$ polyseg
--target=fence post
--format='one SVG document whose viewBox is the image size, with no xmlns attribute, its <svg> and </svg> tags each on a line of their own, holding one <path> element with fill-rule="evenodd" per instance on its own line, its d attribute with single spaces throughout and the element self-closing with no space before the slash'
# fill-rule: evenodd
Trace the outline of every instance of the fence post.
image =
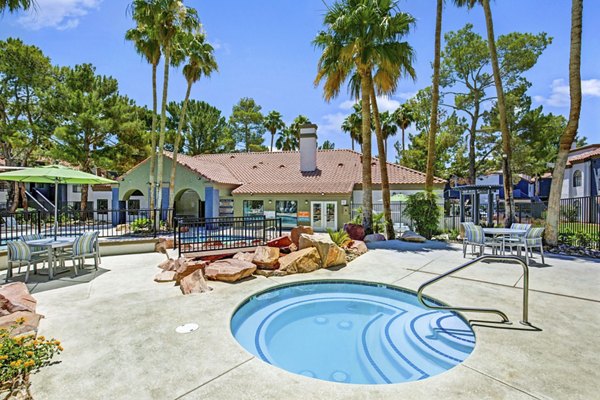
<svg viewBox="0 0 600 400">
<path fill-rule="evenodd" d="M 156 238 L 157 236 L 157 232 L 158 228 L 156 228 L 160 226 L 160 220 L 157 219 L 157 210 L 156 207 L 153 211 L 152 225 L 154 226 L 152 228 L 153 232 L 153 237 Z"/>
</svg>

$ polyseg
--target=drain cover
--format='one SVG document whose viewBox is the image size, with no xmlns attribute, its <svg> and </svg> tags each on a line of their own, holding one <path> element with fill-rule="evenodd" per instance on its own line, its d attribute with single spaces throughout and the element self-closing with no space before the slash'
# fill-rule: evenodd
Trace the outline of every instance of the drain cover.
<svg viewBox="0 0 600 400">
<path fill-rule="evenodd" d="M 199 327 L 199 325 L 195 323 L 186 323 L 188 324 L 181 325 L 179 326 L 175 329 L 177 333 L 190 333 L 198 329 Z"/>
</svg>

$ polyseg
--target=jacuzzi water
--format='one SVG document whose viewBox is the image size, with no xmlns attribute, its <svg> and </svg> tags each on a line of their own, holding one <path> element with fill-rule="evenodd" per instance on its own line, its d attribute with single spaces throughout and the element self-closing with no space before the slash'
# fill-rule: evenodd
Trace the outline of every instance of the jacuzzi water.
<svg viewBox="0 0 600 400">
<path fill-rule="evenodd" d="M 231 325 L 233 335 L 246 350 L 268 363 L 294 373 L 329 381 L 358 384 L 386 384 L 420 380 L 443 372 L 462 362 L 474 348 L 475 336 L 468 323 L 455 312 L 428 310 L 418 302 L 415 292 L 378 284 L 349 281 L 318 281 L 280 286 L 252 296 L 241 305 L 233 315 Z M 428 297 L 429 302 L 438 303 Z"/>
</svg>

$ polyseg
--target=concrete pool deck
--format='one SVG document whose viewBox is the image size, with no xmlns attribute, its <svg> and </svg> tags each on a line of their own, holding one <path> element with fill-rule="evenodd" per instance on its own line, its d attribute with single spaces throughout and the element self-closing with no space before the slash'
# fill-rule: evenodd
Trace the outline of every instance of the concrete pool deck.
<svg viewBox="0 0 600 400">
<path fill-rule="evenodd" d="M 258 277 L 234 284 L 209 282 L 214 289 L 211 293 L 184 296 L 174 284 L 158 284 L 152 280 L 164 256 L 156 253 L 103 257 L 102 270 L 74 278 L 68 272 L 55 282 L 32 284 L 31 289 L 38 302 L 38 312 L 45 315 L 39 333 L 62 340 L 65 350 L 56 364 L 33 376 L 33 394 L 36 399 L 237 399 L 418 399 L 590 399 L 599 397 L 600 365 L 598 354 L 600 347 L 600 261 L 551 256 L 546 257 L 548 267 L 535 264 L 530 268 L 530 296 L 529 319 L 539 332 L 517 323 L 521 319 L 522 271 L 520 266 L 501 263 L 482 264 L 430 287 L 426 293 L 454 306 L 494 307 L 506 312 L 513 325 L 488 327 L 473 321 L 477 339 L 475 350 L 462 364 L 442 374 L 417 382 L 388 385 L 348 385 L 316 380 L 293 374 L 267 364 L 248 353 L 233 338 L 229 329 L 229 320 L 236 306 L 252 293 L 281 283 L 328 278 L 367 280 L 392 284 L 414 290 L 422 283 L 464 262 L 460 247 L 441 243 L 409 244 L 395 241 L 373 245 L 370 252 L 339 270 L 320 270 L 313 273 L 270 278 Z M 198 323 L 201 328 L 190 334 L 176 334 L 175 327 L 188 322 Z M 466 313 L 468 319 L 498 321 L 495 315 Z"/>
</svg>

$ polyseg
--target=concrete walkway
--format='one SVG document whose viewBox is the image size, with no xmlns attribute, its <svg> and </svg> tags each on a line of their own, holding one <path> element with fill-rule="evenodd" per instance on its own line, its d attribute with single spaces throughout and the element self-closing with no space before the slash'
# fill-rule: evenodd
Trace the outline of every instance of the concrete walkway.
<svg viewBox="0 0 600 400">
<path fill-rule="evenodd" d="M 388 283 L 415 290 L 425 281 L 464 262 L 460 248 L 438 243 L 419 245 L 391 242 L 380 244 L 348 266 L 335 271 L 323 269 L 311 274 L 272 278 L 257 277 L 237 284 L 209 283 L 215 289 L 207 294 L 184 296 L 171 284 L 158 284 L 151 281 L 163 256 L 156 254 L 103 257 L 103 271 L 72 279 L 69 272 L 57 283 L 32 285 L 33 294 L 38 300 L 38 311 L 46 316 L 39 333 L 62 340 L 65 350 L 58 363 L 33 376 L 33 392 L 36 399 L 401 399 L 599 399 L 600 364 L 598 353 L 600 346 L 600 263 L 590 260 L 547 257 L 548 266 L 531 266 L 530 321 L 541 330 L 535 331 L 520 324 L 522 272 L 520 266 L 508 264 L 482 264 L 431 287 L 428 294 L 452 305 L 501 308 L 514 323 L 501 329 L 472 321 L 477 338 L 476 349 L 462 364 L 442 374 L 417 382 L 389 385 L 345 385 L 316 380 L 293 374 L 267 364 L 248 353 L 234 340 L 229 329 L 230 317 L 236 306 L 254 292 L 285 282 L 330 278 L 358 279 Z M 175 334 L 175 327 L 188 322 L 197 322 L 201 329 L 189 334 Z M 483 314 L 465 314 L 470 319 L 497 320 L 495 316 Z"/>
</svg>

